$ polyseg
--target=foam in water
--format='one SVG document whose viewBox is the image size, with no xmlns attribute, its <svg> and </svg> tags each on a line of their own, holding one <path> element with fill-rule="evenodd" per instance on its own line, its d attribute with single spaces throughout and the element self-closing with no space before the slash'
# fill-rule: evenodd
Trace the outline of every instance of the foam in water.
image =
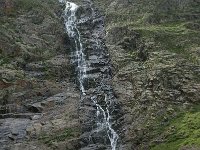
<svg viewBox="0 0 200 150">
<path fill-rule="evenodd" d="M 105 93 L 105 97 L 104 101 L 106 102 L 106 111 L 103 111 L 105 110 L 101 107 L 102 106 L 98 104 L 95 96 L 94 96 L 91 98 L 94 104 L 96 105 L 97 109 L 97 113 L 96 113 L 98 121 L 97 125 L 97 129 L 96 131 L 98 132 L 105 129 L 107 130 L 107 134 L 111 143 L 112 150 L 116 150 L 117 142 L 118 138 L 119 138 L 118 134 L 113 130 L 115 129 L 112 129 L 111 121 L 110 120 L 111 118 L 108 107 L 109 106 L 108 103 L 108 97 Z"/>
<path fill-rule="evenodd" d="M 61 2 L 65 3 L 66 6 L 65 11 L 65 23 L 66 31 L 68 34 L 70 38 L 74 39 L 76 51 L 75 57 L 76 61 L 78 64 L 77 68 L 78 72 L 78 76 L 80 87 L 80 89 L 83 95 L 85 95 L 84 81 L 87 76 L 86 71 L 87 67 L 85 58 L 83 46 L 81 42 L 81 39 L 79 31 L 76 26 L 77 19 L 76 16 L 76 11 L 78 8 L 78 6 L 76 4 L 69 2 L 65 0 L 58 0 Z"/>
</svg>

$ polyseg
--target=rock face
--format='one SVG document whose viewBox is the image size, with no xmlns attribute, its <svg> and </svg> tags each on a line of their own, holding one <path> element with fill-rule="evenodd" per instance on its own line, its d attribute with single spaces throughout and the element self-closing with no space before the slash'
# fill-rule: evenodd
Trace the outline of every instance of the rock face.
<svg viewBox="0 0 200 150">
<path fill-rule="evenodd" d="M 94 6 L 92 2 L 86 1 L 80 7 L 73 3 L 66 2 L 65 15 L 65 21 L 66 29 L 70 37 L 72 53 L 71 58 L 77 74 L 77 79 L 79 84 L 80 90 L 82 94 L 79 106 L 79 116 L 81 124 L 82 132 L 83 133 L 80 138 L 80 145 L 81 149 L 90 150 L 106 149 L 110 149 L 115 150 L 117 146 L 119 137 L 115 130 L 119 125 L 117 122 L 117 118 L 121 116 L 120 112 L 119 105 L 113 91 L 111 84 L 111 79 L 112 75 L 109 55 L 106 46 L 104 42 L 105 35 L 104 28 L 104 18 Z"/>
<path fill-rule="evenodd" d="M 106 42 L 114 68 L 114 73 L 113 84 L 114 90 L 118 99 L 121 103 L 121 108 L 124 116 L 120 118 L 123 130 L 120 135 L 122 139 L 122 149 L 128 150 L 139 149 L 154 149 L 158 150 L 172 149 L 176 150 L 185 148 L 186 144 L 195 146 L 186 146 L 186 149 L 198 149 L 198 138 L 193 138 L 191 134 L 180 134 L 183 133 L 190 133 L 189 129 L 184 127 L 191 122 L 198 122 L 199 118 L 188 120 L 182 118 L 198 114 L 199 110 L 199 84 L 200 67 L 199 64 L 199 55 L 198 53 L 200 40 L 199 35 L 198 28 L 190 30 L 185 25 L 191 23 L 193 27 L 199 20 L 199 10 L 196 9 L 197 1 L 190 1 L 184 0 L 180 2 L 175 0 L 164 1 L 149 1 L 129 0 L 125 1 L 117 0 L 112 0 L 104 1 L 94 0 L 95 4 L 105 12 L 106 30 L 107 28 Z M 189 142 L 192 138 L 194 143 Z M 196 132 L 198 127 L 192 131 Z M 180 31 L 181 23 L 183 28 Z M 179 142 L 182 144 L 177 144 Z"/>
<path fill-rule="evenodd" d="M 50 145 L 60 147 L 75 149 L 76 143 L 78 143 L 79 129 L 78 112 L 77 103 L 80 97 L 75 85 L 70 81 L 72 74 L 67 50 L 69 49 L 68 38 L 64 31 L 64 26 L 61 17 L 62 6 L 55 0 L 46 1 L 18 0 L 2 0 L 0 3 L 0 145 L 2 150 L 9 149 L 49 149 Z"/>
<path fill-rule="evenodd" d="M 85 60 L 89 67 L 85 70 L 87 74 L 87 78 L 83 80 L 86 95 L 80 98 L 81 93 L 78 89 L 80 83 L 77 79 L 79 72 L 76 68 L 77 62 L 71 64 L 71 60 L 75 55 L 70 53 L 74 45 L 65 32 L 64 20 L 61 16 L 64 6 L 56 0 L 0 0 L 0 146 L 1 150 L 42 150 L 46 149 L 73 150 L 84 149 L 82 150 L 111 149 L 110 142 L 105 129 L 96 133 L 97 119 L 101 122 L 103 117 L 96 117 L 97 103 L 104 109 L 108 108 L 110 112 L 110 122 L 114 130 L 119 136 L 117 149 L 122 150 L 195 150 L 199 150 L 200 98 L 200 47 L 199 43 L 200 39 L 199 28 L 200 20 L 199 0 L 93 0 L 94 6 L 89 1 L 71 0 L 81 6 L 77 11 L 77 27 L 80 32 L 81 41 L 85 50 Z M 104 101 L 107 97 L 111 97 L 109 105 Z M 95 99 L 91 99 L 95 92 Z M 105 32 L 102 28 L 105 23 Z M 100 86 L 100 82 L 105 84 Z"/>
</svg>

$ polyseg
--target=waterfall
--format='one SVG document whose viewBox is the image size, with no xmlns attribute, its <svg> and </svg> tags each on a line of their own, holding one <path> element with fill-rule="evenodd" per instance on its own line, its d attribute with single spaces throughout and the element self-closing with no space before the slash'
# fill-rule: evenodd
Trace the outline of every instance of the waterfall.
<svg viewBox="0 0 200 150">
<path fill-rule="evenodd" d="M 60 2 L 65 2 L 66 5 L 65 10 L 65 22 L 66 32 L 67 32 L 69 37 L 72 38 L 75 43 L 75 52 L 76 59 L 78 66 L 77 68 L 78 72 L 78 76 L 80 87 L 81 92 L 85 95 L 85 90 L 83 85 L 84 79 L 85 77 L 86 79 L 86 72 L 87 64 L 86 66 L 85 56 L 83 52 L 84 50 L 81 41 L 81 39 L 79 31 L 76 26 L 76 22 L 77 20 L 76 15 L 76 11 L 78 7 L 76 4 L 68 2 L 69 1 L 60 0 Z"/>
<path fill-rule="evenodd" d="M 90 132 L 90 136 L 93 136 L 93 134 L 97 134 L 99 138 L 105 138 L 101 136 L 102 132 L 107 139 L 108 138 L 110 142 L 110 146 L 112 150 L 116 150 L 117 142 L 119 137 L 115 130 L 113 129 L 112 124 L 113 116 L 110 114 L 114 112 L 115 104 L 115 98 L 110 85 L 109 86 L 110 74 L 110 68 L 109 64 L 108 55 L 105 49 L 105 45 L 102 39 L 101 35 L 103 31 L 101 28 L 103 28 L 102 17 L 98 16 L 91 4 L 90 5 L 91 14 L 88 16 L 86 15 L 82 18 L 77 16 L 77 12 L 80 7 L 73 3 L 69 2 L 65 0 L 58 0 L 65 4 L 64 18 L 66 30 L 71 41 L 72 41 L 73 45 L 72 51 L 73 55 L 72 60 L 75 66 L 77 74 L 79 83 L 80 90 L 82 94 L 81 103 L 85 100 L 90 101 L 90 105 L 94 107 L 96 116 L 94 116 L 91 112 L 89 117 L 93 117 L 96 125 L 92 125 L 92 128 Z M 80 31 L 81 25 L 83 29 L 83 25 L 88 22 L 94 23 L 99 21 L 99 26 L 97 26 L 97 30 L 92 33 L 86 30 L 85 32 Z M 86 37 L 87 36 L 86 32 L 90 35 L 89 40 L 85 40 L 85 42 L 83 42 L 85 38 L 83 39 L 84 33 Z M 87 48 L 84 44 L 89 41 L 90 44 Z M 89 84 L 90 80 L 91 81 L 96 83 L 93 85 Z M 92 89 L 92 92 L 88 92 L 88 89 Z M 91 28 L 91 25 L 86 25 L 90 28 Z M 86 49 L 92 52 L 86 52 Z M 90 119 L 86 119 L 89 123 Z M 87 143 L 90 144 L 90 141 Z"/>
</svg>

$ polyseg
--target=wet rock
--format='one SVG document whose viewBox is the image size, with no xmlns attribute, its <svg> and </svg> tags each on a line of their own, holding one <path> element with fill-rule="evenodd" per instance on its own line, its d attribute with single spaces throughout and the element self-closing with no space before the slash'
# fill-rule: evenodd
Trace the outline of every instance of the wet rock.
<svg viewBox="0 0 200 150">
<path fill-rule="evenodd" d="M 29 110 L 30 111 L 35 113 L 39 113 L 43 112 L 43 111 L 53 107 L 56 105 L 60 105 L 64 104 L 68 97 L 69 97 L 70 93 L 69 94 L 67 93 L 60 93 L 56 95 L 55 95 L 44 100 L 40 102 L 35 103 L 30 105 L 27 105 L 27 107 Z"/>
<path fill-rule="evenodd" d="M 41 113 L 42 112 L 44 108 L 42 107 L 41 103 L 34 103 L 36 104 L 28 105 L 27 107 L 30 112 L 37 113 Z"/>
<path fill-rule="evenodd" d="M 0 121 L 1 127 L 0 125 L 1 134 L 0 139 L 3 140 L 8 140 L 8 138 L 12 140 L 19 141 L 17 140 L 22 140 L 26 138 L 26 129 L 29 124 L 30 124 L 30 120 L 28 119 L 16 119 L 8 118 L 6 119 L 0 119 Z"/>
<path fill-rule="evenodd" d="M 68 31 L 73 34 L 69 34 L 72 45 L 72 57 L 73 63 L 77 76 L 80 88 L 81 93 L 81 101 L 79 105 L 79 117 L 81 125 L 82 134 L 80 138 L 81 142 L 81 148 L 90 149 L 105 149 L 109 147 L 111 141 L 113 140 L 117 143 L 118 135 L 112 127 L 112 122 L 119 116 L 115 111 L 115 107 L 117 107 L 116 99 L 113 93 L 111 82 L 111 77 L 112 75 L 110 61 L 108 52 L 104 42 L 105 35 L 104 26 L 104 17 L 100 13 L 98 9 L 94 7 L 92 1 L 88 1 L 76 10 L 78 11 L 76 13 L 74 9 L 66 9 L 71 16 L 64 16 L 73 19 L 77 19 L 79 24 L 74 24 L 68 21 L 68 19 L 65 20 L 67 25 L 69 24 L 73 29 Z M 97 145 L 99 145 L 106 145 L 103 147 Z M 67 31 L 68 30 L 68 26 L 66 26 Z M 91 60 L 95 58 L 97 60 Z M 117 145 L 113 145 L 114 148 Z M 109 141 L 109 136 L 111 137 Z M 82 35 L 84 36 L 82 39 Z"/>
</svg>

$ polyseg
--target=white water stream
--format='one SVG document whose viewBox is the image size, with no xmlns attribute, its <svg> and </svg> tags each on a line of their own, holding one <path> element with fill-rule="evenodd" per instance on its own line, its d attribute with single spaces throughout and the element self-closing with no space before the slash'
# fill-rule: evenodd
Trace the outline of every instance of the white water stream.
<svg viewBox="0 0 200 150">
<path fill-rule="evenodd" d="M 79 21 L 76 16 L 76 12 L 78 8 L 76 4 L 69 2 L 65 0 L 58 0 L 61 2 L 65 4 L 66 5 L 65 10 L 65 15 L 64 15 L 66 31 L 67 32 L 69 37 L 74 41 L 75 45 L 75 60 L 77 63 L 78 78 L 81 92 L 84 96 L 86 95 L 86 91 L 84 86 L 84 82 L 87 78 L 88 76 L 86 71 L 89 66 L 86 63 L 86 58 L 84 52 L 83 43 L 82 45 L 80 33 L 77 27 L 77 22 Z M 106 108 L 104 108 L 99 104 L 98 104 L 96 95 L 92 96 L 91 99 L 94 104 L 95 104 L 96 108 L 97 124 L 97 128 L 94 132 L 99 132 L 103 130 L 105 130 L 110 141 L 111 146 L 112 150 L 116 150 L 117 142 L 119 137 L 112 127 L 110 114 L 109 109 L 110 102 L 108 100 L 110 99 L 108 94 L 105 94 L 105 98 L 104 100 L 106 104 Z"/>
<path fill-rule="evenodd" d="M 84 51 L 83 46 L 81 42 L 81 39 L 79 31 L 76 26 L 76 22 L 77 20 L 76 15 L 76 11 L 78 8 L 78 6 L 76 4 L 69 2 L 65 0 L 59 0 L 60 2 L 65 3 L 66 7 L 65 8 L 65 15 L 64 15 L 66 31 L 67 32 L 69 37 L 73 39 L 75 43 L 75 58 L 76 56 L 75 61 L 76 61 L 78 65 L 77 68 L 78 72 L 78 76 L 80 87 L 80 89 L 83 95 L 85 95 L 85 89 L 83 83 L 84 85 L 84 79 L 87 78 L 86 70 L 87 68 L 85 57 L 84 53 L 82 52 Z"/>
</svg>

